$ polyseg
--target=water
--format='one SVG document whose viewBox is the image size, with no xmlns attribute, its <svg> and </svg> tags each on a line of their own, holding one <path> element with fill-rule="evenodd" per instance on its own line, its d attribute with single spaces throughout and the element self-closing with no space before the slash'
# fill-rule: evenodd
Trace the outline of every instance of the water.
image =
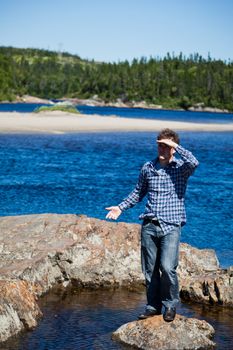
<svg viewBox="0 0 233 350">
<path fill-rule="evenodd" d="M 97 114 L 105 116 L 114 115 L 121 117 L 134 118 L 153 119 L 164 120 L 181 121 L 199 123 L 233 123 L 233 113 L 219 113 L 197 112 L 162 110 L 145 109 L 137 108 L 124 108 L 91 106 L 77 105 L 79 111 L 84 114 Z M 46 104 L 26 103 L 0 103 L 0 112 L 14 112 L 12 111 L 28 113 L 34 111 L 38 107 L 43 105 L 50 106 Z"/>
<path fill-rule="evenodd" d="M 9 341 L 4 346 L 4 350 L 29 350 L 33 349 L 40 350 L 71 350 L 75 349 L 84 350 L 126 350 L 128 348 L 117 342 L 111 340 L 111 334 L 123 324 L 136 320 L 139 313 L 143 311 L 145 300 L 145 295 L 144 291 L 129 291 L 125 289 L 111 290 L 81 290 L 73 289 L 67 293 L 49 293 L 40 300 L 40 306 L 44 314 L 43 318 L 39 323 L 35 330 L 23 334 L 15 339 Z M 228 350 L 232 348 L 233 340 L 232 328 L 233 324 L 233 310 L 224 310 L 220 308 L 213 309 L 208 306 L 181 304 L 177 311 L 181 314 L 187 317 L 193 317 L 207 321 L 215 328 L 216 332 L 214 340 L 217 344 L 217 350 Z"/>
<path fill-rule="evenodd" d="M 134 188 L 142 163 L 156 156 L 155 133 L 92 133 L 53 135 L 5 135 L 0 135 L 0 216 L 39 213 L 76 213 L 104 219 L 106 214 L 104 207 L 118 203 Z M 136 319 L 145 302 L 145 292 L 135 292 L 123 290 L 109 291 L 80 291 L 74 290 L 62 295 L 50 293 L 40 300 L 44 316 L 36 330 L 24 333 L 0 348 L 7 350 L 25 350 L 34 349 L 38 350 L 101 349 L 124 349 L 123 345 L 111 341 L 111 333 L 122 324 Z M 187 191 L 186 202 L 188 221 L 182 232 L 182 240 L 200 248 L 215 248 L 222 267 L 233 265 L 233 242 L 232 238 L 233 226 L 232 200 L 233 174 L 233 133 L 180 132 L 182 145 L 193 152 L 200 162 L 200 166 L 190 179 Z M 205 319 L 214 326 L 216 333 L 215 340 L 218 345 L 217 349 L 231 349 L 233 344 L 232 327 L 232 310 L 196 305 L 181 304 L 179 311 L 182 315 Z M 121 221 L 130 222 L 139 222 L 138 217 L 143 209 L 145 202 L 140 204 L 122 214 Z M 185 118 L 182 112 L 174 112 L 174 117 Z M 202 113 L 206 119 L 208 114 Z"/>
<path fill-rule="evenodd" d="M 69 213 L 84 214 L 104 220 L 106 213 L 105 207 L 117 204 L 132 190 L 137 180 L 140 169 L 145 161 L 152 159 L 156 156 L 155 133 L 108 133 L 49 135 L 0 135 L 0 157 L 1 161 L 0 184 L 0 216 L 39 213 Z M 187 191 L 186 203 L 188 222 L 182 232 L 182 240 L 194 246 L 201 248 L 215 248 L 222 267 L 233 265 L 233 241 L 232 237 L 233 227 L 232 195 L 233 179 L 233 133 L 180 132 L 182 145 L 193 152 L 200 161 L 200 165 L 195 173 L 190 179 Z M 127 222 L 139 222 L 138 217 L 144 208 L 145 201 L 123 213 L 119 220 Z"/>
</svg>

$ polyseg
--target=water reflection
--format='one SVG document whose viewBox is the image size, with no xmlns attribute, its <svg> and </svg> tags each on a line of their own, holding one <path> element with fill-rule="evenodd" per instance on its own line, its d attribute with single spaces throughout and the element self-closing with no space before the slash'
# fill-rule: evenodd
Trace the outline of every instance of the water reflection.
<svg viewBox="0 0 233 350">
<path fill-rule="evenodd" d="M 55 291 L 49 293 L 41 299 L 39 303 L 44 315 L 37 328 L 32 331 L 26 332 L 9 342 L 0 349 L 9 350 L 48 350 L 101 349 L 127 349 L 124 346 L 111 340 L 111 333 L 123 324 L 137 319 L 137 316 L 143 309 L 145 301 L 145 295 L 144 290 L 130 291 L 125 289 L 109 290 L 84 290 L 72 289 L 65 292 Z M 225 310 L 221 308 L 212 308 L 207 306 L 188 304 L 181 304 L 177 312 L 187 316 L 206 320 L 213 325 L 216 331 L 215 340 L 218 344 L 217 349 L 225 350 L 232 348 L 233 344 L 232 325 L 233 327 L 233 310 Z"/>
</svg>

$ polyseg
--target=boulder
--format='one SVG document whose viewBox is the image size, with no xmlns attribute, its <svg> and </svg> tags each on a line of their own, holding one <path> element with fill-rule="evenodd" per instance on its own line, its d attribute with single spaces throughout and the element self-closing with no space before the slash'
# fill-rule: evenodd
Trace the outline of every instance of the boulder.
<svg viewBox="0 0 233 350">
<path fill-rule="evenodd" d="M 192 318 L 187 318 L 180 315 L 177 315 L 174 321 L 170 323 L 164 322 L 163 317 L 161 316 L 155 316 L 145 320 L 135 321 L 123 325 L 113 333 L 112 338 L 123 343 L 140 349 L 151 350 L 155 349 L 166 350 L 170 349 L 183 350 L 214 349 L 215 343 L 211 340 L 214 334 L 214 330 L 212 326 L 205 321 Z"/>
<path fill-rule="evenodd" d="M 180 295 L 183 300 L 213 305 L 221 305 L 227 307 L 233 307 L 233 268 L 226 269 L 222 269 L 219 267 L 219 263 L 214 250 L 208 249 L 197 249 L 187 244 L 183 243 L 180 246 L 180 261 L 178 270 L 180 289 Z"/>
<path fill-rule="evenodd" d="M 71 284 L 85 287 L 136 286 L 144 284 L 144 278 L 141 272 L 140 259 L 140 226 L 136 224 L 116 223 L 87 217 L 68 214 L 60 215 L 51 214 L 4 217 L 0 218 L 0 289 L 0 339 L 6 339 L 9 334 L 15 334 L 21 329 L 35 327 L 40 311 L 36 303 L 37 298 L 58 284 L 64 286 Z M 214 251 L 208 249 L 200 250 L 185 244 L 180 244 L 180 259 L 179 274 L 181 294 L 182 298 L 203 303 L 218 304 L 229 307 L 233 307 L 233 270 L 221 270 Z M 14 286 L 15 294 L 6 293 L 8 286 Z M 23 303 L 24 297 L 27 302 Z"/>
<path fill-rule="evenodd" d="M 2 279 L 21 279 L 37 285 L 39 291 L 43 293 L 59 282 L 70 281 L 86 286 L 131 285 L 135 283 L 142 283 L 144 279 L 141 272 L 139 255 L 140 245 L 138 232 L 139 225 L 120 223 L 112 223 L 84 216 L 68 215 L 45 214 L 0 218 L 0 275 Z"/>
<path fill-rule="evenodd" d="M 223 270 L 219 269 L 211 273 L 204 273 L 200 275 L 195 275 L 185 278 L 180 278 L 180 295 L 182 300 L 195 302 L 212 305 L 219 305 L 232 308 L 233 306 L 233 274 L 231 269 Z"/>
</svg>

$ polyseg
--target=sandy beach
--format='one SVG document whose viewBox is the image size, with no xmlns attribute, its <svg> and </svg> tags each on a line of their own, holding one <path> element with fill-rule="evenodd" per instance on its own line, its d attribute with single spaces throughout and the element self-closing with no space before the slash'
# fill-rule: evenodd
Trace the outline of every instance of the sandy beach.
<svg viewBox="0 0 233 350">
<path fill-rule="evenodd" d="M 38 114 L 32 113 L 4 112 L 0 112 L 0 133 L 49 133 L 58 134 L 72 132 L 110 132 L 119 131 L 123 132 L 130 131 L 157 131 L 167 127 L 180 131 L 233 131 L 233 123 L 228 124 L 206 123 L 195 123 L 157 120 L 139 119 L 125 118 L 113 116 L 85 115 L 78 115 L 56 111 L 54 112 L 43 112 Z"/>
</svg>

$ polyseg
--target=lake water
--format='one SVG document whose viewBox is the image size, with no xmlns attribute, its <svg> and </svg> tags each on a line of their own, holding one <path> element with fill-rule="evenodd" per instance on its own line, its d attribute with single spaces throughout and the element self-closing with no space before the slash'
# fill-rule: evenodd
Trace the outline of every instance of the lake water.
<svg viewBox="0 0 233 350">
<path fill-rule="evenodd" d="M 154 119 L 164 120 L 181 121 L 201 123 L 233 123 L 233 113 L 219 113 L 197 112 L 182 111 L 162 110 L 147 109 L 137 108 L 128 108 L 106 107 L 99 107 L 80 105 L 76 105 L 77 109 L 84 114 L 97 114 L 105 116 L 114 115 L 121 117 L 133 118 Z M 28 113 L 33 111 L 43 104 L 29 103 L 0 103 L 0 112 L 14 112 L 12 111 Z"/>
<path fill-rule="evenodd" d="M 142 133 L 131 132 L 127 133 L 91 133 L 52 135 L 0 135 L 0 161 L 1 165 L 0 180 L 0 216 L 39 213 L 71 213 L 84 214 L 104 220 L 106 213 L 104 207 L 119 203 L 133 188 L 137 180 L 140 169 L 144 162 L 154 158 L 156 154 L 155 133 Z M 200 248 L 211 248 L 215 249 L 222 266 L 233 265 L 233 241 L 232 237 L 233 227 L 232 195 L 233 181 L 233 133 L 180 132 L 182 146 L 192 151 L 199 160 L 201 164 L 190 179 L 187 191 L 186 203 L 188 222 L 182 232 L 182 240 Z M 122 214 L 119 220 L 127 222 L 138 222 L 138 216 L 143 210 L 145 201 Z"/>
<path fill-rule="evenodd" d="M 69 213 L 84 214 L 101 219 L 105 218 L 105 207 L 117 204 L 132 190 L 137 180 L 140 169 L 145 161 L 155 158 L 156 154 L 155 133 L 146 133 L 131 132 L 127 133 L 89 133 L 56 135 L 4 134 L 0 135 L 0 216 L 38 213 Z M 186 203 L 188 222 L 182 232 L 182 241 L 200 248 L 215 248 L 222 267 L 233 265 L 233 202 L 232 198 L 233 178 L 233 132 L 180 132 L 181 144 L 194 153 L 200 162 L 198 169 L 190 179 L 187 191 Z M 77 298 L 69 294 L 64 305 L 53 301 L 53 296 L 44 305 L 45 318 L 34 332 L 27 333 L 22 337 L 17 338 L 17 345 L 10 349 L 124 349 L 119 345 L 111 342 L 109 334 L 120 325 L 135 318 L 145 301 L 145 293 L 125 294 L 112 294 L 111 305 L 109 295 L 99 290 L 95 296 L 86 291 Z M 181 313 L 206 318 L 217 328 L 217 340 L 220 349 L 230 349 L 233 342 L 232 335 L 232 314 L 228 311 L 204 310 L 200 307 L 181 305 Z M 121 221 L 139 223 L 138 216 L 142 212 L 145 201 L 122 214 Z M 184 112 L 179 112 L 180 118 L 185 118 Z"/>
</svg>

